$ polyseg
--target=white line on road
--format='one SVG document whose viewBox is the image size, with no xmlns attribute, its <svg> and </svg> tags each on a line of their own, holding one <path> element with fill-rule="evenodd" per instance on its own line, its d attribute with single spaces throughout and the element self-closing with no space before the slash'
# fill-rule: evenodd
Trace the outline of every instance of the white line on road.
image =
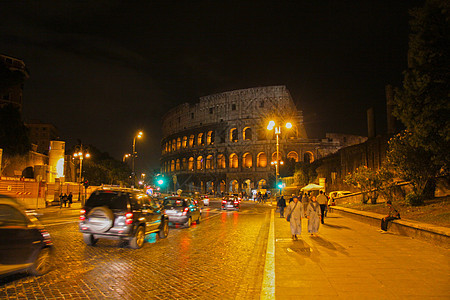
<svg viewBox="0 0 450 300">
<path fill-rule="evenodd" d="M 265 261 L 264 274 L 263 282 L 262 287 L 260 299 L 275 299 L 275 249 L 274 226 L 274 210 L 271 210 L 271 214 L 269 234 Z"/>
</svg>

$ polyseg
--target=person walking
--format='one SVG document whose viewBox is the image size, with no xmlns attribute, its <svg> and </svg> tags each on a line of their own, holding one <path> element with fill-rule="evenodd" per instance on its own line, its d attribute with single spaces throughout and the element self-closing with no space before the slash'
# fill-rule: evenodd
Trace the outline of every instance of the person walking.
<svg viewBox="0 0 450 300">
<path fill-rule="evenodd" d="M 60 193 L 59 198 L 59 204 L 60 208 L 62 208 L 63 202 L 63 195 L 64 194 Z"/>
<path fill-rule="evenodd" d="M 68 207 L 70 208 L 73 202 L 73 195 L 71 191 L 67 197 L 68 203 Z"/>
<path fill-rule="evenodd" d="M 301 225 L 302 218 L 304 215 L 304 210 L 302 205 L 299 201 L 298 197 L 294 196 L 293 201 L 288 204 L 285 214 L 286 216 L 286 220 L 290 222 L 290 228 L 293 240 L 298 240 L 298 239 L 297 235 L 301 235 L 302 223 Z"/>
<path fill-rule="evenodd" d="M 309 202 L 306 214 L 308 219 L 308 231 L 313 237 L 313 235 L 317 236 L 320 224 L 321 212 L 321 208 L 318 202 L 316 201 L 316 197 L 312 195 L 310 203 Z"/>
<path fill-rule="evenodd" d="M 319 193 L 318 197 L 317 195 L 317 202 L 319 203 L 321 211 L 321 223 L 324 224 L 324 216 L 327 209 L 328 201 L 327 197 L 325 195 L 322 190 Z"/>
<path fill-rule="evenodd" d="M 400 219 L 400 214 L 392 205 L 392 203 L 389 199 L 386 203 L 386 204 L 389 208 L 389 212 L 387 216 L 384 217 L 381 221 L 381 230 L 380 228 L 381 233 L 386 233 L 388 228 L 388 222 L 396 219 Z"/>
<path fill-rule="evenodd" d="M 62 201 L 65 208 L 67 204 L 67 194 L 65 193 L 62 198 Z"/>
<path fill-rule="evenodd" d="M 280 218 L 283 218 L 284 216 L 284 211 L 286 207 L 286 199 L 285 201 L 284 196 L 281 196 L 278 201 L 277 206 L 279 207 L 280 211 Z"/>
</svg>

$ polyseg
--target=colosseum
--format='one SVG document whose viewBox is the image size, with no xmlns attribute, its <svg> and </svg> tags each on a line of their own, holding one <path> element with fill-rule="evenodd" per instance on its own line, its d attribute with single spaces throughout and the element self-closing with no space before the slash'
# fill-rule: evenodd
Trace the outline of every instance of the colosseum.
<svg viewBox="0 0 450 300">
<path fill-rule="evenodd" d="M 203 97 L 195 104 L 185 103 L 175 107 L 163 116 L 163 131 L 161 165 L 164 176 L 170 179 L 170 189 L 182 189 L 188 191 L 198 191 L 202 193 L 234 193 L 241 192 L 249 195 L 260 189 L 270 189 L 275 188 L 276 171 L 274 166 L 278 161 L 282 171 L 282 163 L 287 160 L 311 162 L 336 151 L 343 145 L 331 139 L 316 140 L 308 138 L 303 123 L 302 111 L 297 109 L 286 86 L 269 86 L 230 91 Z M 275 129 L 268 130 L 269 121 L 276 121 Z M 288 121 L 293 126 L 289 129 L 284 126 Z M 279 156 L 277 161 L 277 137 L 278 135 Z"/>
</svg>

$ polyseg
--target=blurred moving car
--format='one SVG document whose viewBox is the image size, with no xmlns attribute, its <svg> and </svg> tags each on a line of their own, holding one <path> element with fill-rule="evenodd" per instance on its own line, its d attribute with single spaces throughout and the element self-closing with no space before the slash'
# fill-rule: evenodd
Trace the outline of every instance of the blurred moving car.
<svg viewBox="0 0 450 300">
<path fill-rule="evenodd" d="M 26 271 L 33 275 L 42 275 L 48 272 L 51 268 L 53 245 L 50 235 L 40 223 L 33 215 L 27 215 L 23 207 L 13 198 L 4 195 L 0 195 L 0 277 L 14 273 Z"/>
<path fill-rule="evenodd" d="M 210 204 L 210 200 L 208 195 L 205 195 L 201 196 L 203 203 L 205 206 L 209 206 Z"/>
<path fill-rule="evenodd" d="M 163 203 L 164 208 L 167 215 L 170 223 L 182 224 L 186 227 L 190 227 L 192 224 L 192 222 L 196 222 L 196 224 L 200 224 L 201 220 L 201 210 L 199 206 L 194 203 L 192 199 L 175 196 L 170 197 L 166 197 Z"/>
<path fill-rule="evenodd" d="M 224 210 L 231 210 L 229 209 L 236 210 L 240 211 L 240 201 L 238 197 L 236 196 L 230 195 L 232 196 L 227 196 L 223 197 L 221 205 L 221 209 Z"/>
<path fill-rule="evenodd" d="M 141 248 L 144 244 L 146 234 L 158 233 L 160 238 L 167 238 L 169 231 L 168 223 L 168 218 L 163 212 L 160 205 L 146 194 L 139 190 L 114 187 L 99 189 L 92 193 L 80 213 L 79 231 L 83 234 L 83 239 L 86 244 L 91 246 L 95 245 L 99 238 L 119 240 L 128 243 L 130 247 L 136 249 Z"/>
</svg>

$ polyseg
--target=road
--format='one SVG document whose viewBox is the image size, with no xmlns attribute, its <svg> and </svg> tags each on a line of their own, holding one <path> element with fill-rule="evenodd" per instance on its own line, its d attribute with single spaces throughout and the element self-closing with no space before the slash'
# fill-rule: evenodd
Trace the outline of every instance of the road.
<svg viewBox="0 0 450 300">
<path fill-rule="evenodd" d="M 213 201 L 210 207 L 203 208 L 202 223 L 188 228 L 179 228 L 171 227 L 167 239 L 157 240 L 152 236 L 142 249 L 135 250 L 118 246 L 118 241 L 100 240 L 95 247 L 86 246 L 78 230 L 76 212 L 41 219 L 51 235 L 55 245 L 55 267 L 51 272 L 41 277 L 28 277 L 23 274 L 8 277 L 0 287 L 0 297 L 59 298 L 57 297 L 71 298 L 174 299 L 212 299 L 259 298 L 267 239 L 270 213 L 270 207 L 266 205 L 256 205 L 252 203 L 243 203 L 240 212 L 224 212 L 219 209 L 220 201 Z"/>
<path fill-rule="evenodd" d="M 291 241 L 288 223 L 276 213 L 270 205 L 243 202 L 241 212 L 224 212 L 219 209 L 220 202 L 214 201 L 211 206 L 204 209 L 202 223 L 188 228 L 170 228 L 169 237 L 160 241 L 150 236 L 143 249 L 135 250 L 119 246 L 117 241 L 100 240 L 95 247 L 85 246 L 77 227 L 77 210 L 57 209 L 42 220 L 51 234 L 56 248 L 54 269 L 42 277 L 31 277 L 24 274 L 10 276 L 0 280 L 0 299 L 216 299 L 406 299 L 450 299 L 450 251 L 421 241 L 394 234 L 379 234 L 377 228 L 331 213 L 320 230 L 319 237 L 312 237 L 306 232 L 307 222 L 303 220 L 303 231 L 298 241 Z"/>
</svg>

